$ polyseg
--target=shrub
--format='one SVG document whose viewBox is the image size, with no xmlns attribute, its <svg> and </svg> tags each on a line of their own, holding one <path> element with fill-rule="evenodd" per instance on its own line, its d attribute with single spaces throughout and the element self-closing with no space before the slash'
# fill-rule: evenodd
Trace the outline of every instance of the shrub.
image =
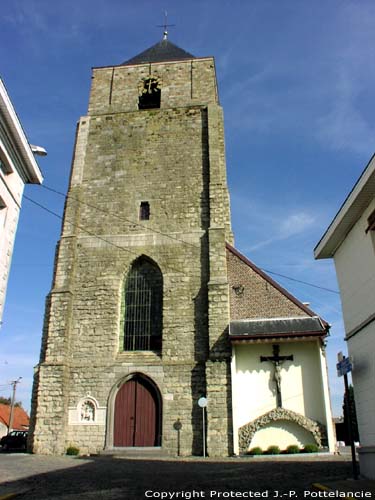
<svg viewBox="0 0 375 500">
<path fill-rule="evenodd" d="M 289 454 L 296 454 L 300 452 L 300 449 L 298 445 L 289 445 L 286 450 L 286 453 Z"/>
<path fill-rule="evenodd" d="M 270 445 L 265 453 L 269 455 L 273 455 L 280 454 L 280 449 L 279 447 L 275 445 Z"/>
<path fill-rule="evenodd" d="M 78 455 L 80 450 L 76 447 L 71 445 L 67 448 L 66 453 L 67 455 L 76 456 Z"/>
<path fill-rule="evenodd" d="M 262 449 L 259 447 L 253 447 L 255 448 L 251 448 L 248 452 L 249 455 L 262 455 L 263 453 Z"/>
<path fill-rule="evenodd" d="M 315 453 L 319 451 L 319 449 L 317 445 L 315 444 L 306 444 L 303 449 L 302 451 L 305 453 Z"/>
</svg>

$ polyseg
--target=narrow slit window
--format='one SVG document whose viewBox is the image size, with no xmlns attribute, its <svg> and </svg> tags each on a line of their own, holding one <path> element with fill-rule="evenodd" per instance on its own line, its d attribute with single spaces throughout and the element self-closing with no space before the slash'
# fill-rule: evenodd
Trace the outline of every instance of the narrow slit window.
<svg viewBox="0 0 375 500">
<path fill-rule="evenodd" d="M 150 218 L 150 207 L 149 202 L 145 201 L 143 202 L 141 202 L 140 206 L 139 215 L 139 219 L 142 220 L 149 220 Z"/>
</svg>

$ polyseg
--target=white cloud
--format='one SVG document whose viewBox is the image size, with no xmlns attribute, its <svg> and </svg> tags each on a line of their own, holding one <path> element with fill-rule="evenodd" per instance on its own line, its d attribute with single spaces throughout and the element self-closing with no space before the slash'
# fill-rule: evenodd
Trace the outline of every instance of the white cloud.
<svg viewBox="0 0 375 500">
<path fill-rule="evenodd" d="M 295 214 L 290 214 L 287 218 L 282 220 L 280 227 L 280 237 L 284 239 L 295 235 L 305 231 L 315 222 L 315 218 L 308 214 L 303 212 Z"/>
<path fill-rule="evenodd" d="M 307 213 L 303 212 L 291 214 L 286 217 L 279 213 L 273 220 L 273 227 L 267 226 L 267 233 L 273 234 L 272 238 L 267 238 L 253 245 L 248 249 L 251 251 L 258 250 L 279 241 L 286 240 L 309 230 L 311 226 L 315 223 L 315 218 Z M 258 220 L 258 223 L 262 224 L 262 220 Z"/>
</svg>

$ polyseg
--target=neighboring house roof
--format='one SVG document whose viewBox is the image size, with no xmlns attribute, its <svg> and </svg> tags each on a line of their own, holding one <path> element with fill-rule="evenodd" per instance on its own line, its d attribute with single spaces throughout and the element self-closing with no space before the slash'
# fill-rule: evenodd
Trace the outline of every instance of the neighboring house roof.
<svg viewBox="0 0 375 500">
<path fill-rule="evenodd" d="M 0 119 L 1 127 L 5 133 L 0 130 L 0 149 L 3 155 L 7 156 L 6 160 L 15 168 L 22 179 L 24 183 L 28 183 L 41 184 L 43 180 L 42 174 L 35 159 L 30 145 L 22 128 L 22 126 L 10 99 L 5 86 L 0 77 Z"/>
<path fill-rule="evenodd" d="M 282 287 L 237 250 L 227 243 L 228 278 L 230 293 L 230 339 L 236 340 L 268 338 L 305 337 L 324 336 L 328 334 L 329 325 L 304 304 Z"/>
<path fill-rule="evenodd" d="M 328 258 L 333 257 L 336 251 L 352 228 L 361 216 L 370 203 L 374 199 L 375 187 L 375 154 L 370 160 L 363 172 L 344 202 L 328 228 L 314 250 L 314 254 L 316 259 Z"/>
<path fill-rule="evenodd" d="M 146 63 L 162 62 L 189 59 L 193 59 L 196 57 L 182 49 L 171 42 L 167 39 L 163 39 L 163 40 L 130 59 L 121 64 L 124 65 L 128 65 Z"/>
<path fill-rule="evenodd" d="M 25 411 L 22 407 L 15 406 L 13 414 L 13 423 L 12 428 L 18 430 L 25 430 L 29 425 L 29 417 Z M 8 427 L 9 425 L 10 409 L 10 405 L 0 404 L 0 422 Z"/>
</svg>

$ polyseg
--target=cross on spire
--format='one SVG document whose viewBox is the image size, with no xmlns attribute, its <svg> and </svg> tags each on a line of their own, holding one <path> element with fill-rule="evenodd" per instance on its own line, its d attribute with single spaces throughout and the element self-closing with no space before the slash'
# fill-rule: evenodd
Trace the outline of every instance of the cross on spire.
<svg viewBox="0 0 375 500">
<path fill-rule="evenodd" d="M 168 14 L 167 11 L 164 11 L 164 24 L 162 25 L 157 25 L 157 27 L 161 27 L 164 28 L 163 36 L 163 40 L 167 40 L 168 36 L 168 32 L 167 28 L 170 27 L 175 26 L 175 24 L 168 24 L 167 21 Z"/>
<path fill-rule="evenodd" d="M 276 395 L 277 407 L 280 408 L 282 407 L 281 386 L 281 366 L 283 362 L 288 360 L 293 361 L 293 355 L 281 356 L 279 355 L 280 351 L 280 346 L 277 344 L 273 344 L 273 356 L 260 356 L 260 361 L 263 362 L 268 361 L 274 363 L 274 374 L 273 379 L 276 385 Z"/>
</svg>

